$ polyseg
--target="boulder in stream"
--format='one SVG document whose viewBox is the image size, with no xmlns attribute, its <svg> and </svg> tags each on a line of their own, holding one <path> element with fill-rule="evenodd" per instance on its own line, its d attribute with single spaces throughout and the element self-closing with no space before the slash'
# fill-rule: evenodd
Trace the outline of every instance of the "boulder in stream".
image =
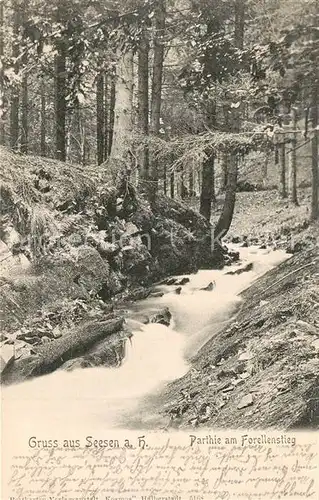
<svg viewBox="0 0 319 500">
<path fill-rule="evenodd" d="M 253 263 L 248 263 L 245 267 L 241 268 L 238 269 L 234 271 L 230 271 L 225 274 L 227 275 L 239 275 L 245 272 L 248 272 L 252 270 L 253 268 Z"/>
<path fill-rule="evenodd" d="M 201 290 L 204 291 L 211 291 L 215 289 L 216 285 L 215 281 L 211 282 L 205 287 L 199 289 Z"/>
<path fill-rule="evenodd" d="M 153 323 L 157 323 L 162 324 L 166 326 L 168 326 L 170 325 L 170 321 L 172 316 L 170 312 L 168 307 L 165 307 L 153 316 L 150 318 L 150 322 Z"/>
<path fill-rule="evenodd" d="M 190 279 L 187 277 L 183 277 L 182 279 L 178 280 L 175 284 L 179 286 L 183 286 L 188 283 L 189 283 Z"/>
<path fill-rule="evenodd" d="M 184 277 L 180 279 L 178 278 L 169 278 L 161 282 L 161 284 L 164 284 L 169 286 L 174 285 L 178 286 L 182 286 L 188 283 L 189 283 L 190 279 L 188 277 Z"/>
</svg>

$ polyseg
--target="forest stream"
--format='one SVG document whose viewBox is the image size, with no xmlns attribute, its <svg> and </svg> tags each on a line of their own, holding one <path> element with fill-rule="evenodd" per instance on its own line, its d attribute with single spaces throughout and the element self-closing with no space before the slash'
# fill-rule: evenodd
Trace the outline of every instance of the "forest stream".
<svg viewBox="0 0 319 500">
<path fill-rule="evenodd" d="M 76 421 L 76 430 L 94 428 L 94 431 L 119 427 L 128 428 L 132 426 L 132 422 L 139 422 L 142 428 L 154 424 L 154 420 L 147 410 L 147 398 L 159 395 L 166 384 L 184 375 L 191 366 L 191 359 L 203 346 L 212 337 L 235 315 L 241 300 L 240 293 L 258 277 L 288 258 L 289 254 L 280 250 L 263 250 L 256 247 L 240 248 L 240 262 L 220 270 L 203 270 L 188 276 L 189 282 L 182 286 L 180 295 L 175 292 L 176 287 L 167 285 L 158 285 L 158 289 L 164 292 L 163 297 L 154 297 L 136 302 L 132 305 L 132 317 L 146 313 L 150 310 L 168 307 L 172 316 L 170 326 L 155 323 L 143 324 L 134 319 L 130 320 L 130 326 L 134 325 L 132 338 L 126 342 L 126 354 L 121 366 L 117 368 L 98 368 L 78 369 L 69 372 L 62 370 L 15 385 L 3 389 L 3 418 L 7 420 L 13 435 L 21 430 L 25 434 L 48 436 L 54 429 L 61 428 L 70 435 Z M 228 272 L 243 268 L 249 263 L 253 263 L 252 270 L 236 274 Z M 23 419 L 28 412 L 32 412 L 32 418 Z M 203 290 L 211 283 L 211 289 Z"/>
</svg>

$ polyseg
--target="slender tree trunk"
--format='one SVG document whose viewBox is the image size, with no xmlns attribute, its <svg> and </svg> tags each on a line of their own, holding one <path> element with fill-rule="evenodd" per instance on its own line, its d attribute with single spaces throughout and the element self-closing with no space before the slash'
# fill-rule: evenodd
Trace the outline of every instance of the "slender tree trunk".
<svg viewBox="0 0 319 500">
<path fill-rule="evenodd" d="M 211 217 L 211 212 L 212 202 L 215 202 L 215 175 L 214 177 L 215 159 L 214 152 L 208 149 L 205 153 L 207 157 L 202 165 L 202 180 L 200 198 L 200 212 L 209 222 Z M 205 52 L 203 72 L 206 78 L 211 78 L 213 82 L 217 80 L 216 65 L 216 52 L 215 47 L 208 45 Z M 205 108 L 207 119 L 207 124 L 210 129 L 213 129 L 216 125 L 216 104 L 212 99 L 208 99 Z M 220 27 L 214 16 L 207 20 L 207 35 L 212 36 Z"/>
<path fill-rule="evenodd" d="M 194 171 L 193 166 L 192 166 L 189 172 L 188 180 L 189 192 L 190 196 L 193 197 L 194 191 Z"/>
<path fill-rule="evenodd" d="M 232 155 L 229 162 L 229 166 L 227 183 L 225 195 L 225 199 L 223 207 L 222 212 L 214 230 L 214 237 L 218 239 L 224 237 L 227 233 L 230 227 L 232 221 L 236 198 L 237 176 L 238 169 L 236 157 Z"/>
<path fill-rule="evenodd" d="M 163 39 L 165 31 L 166 9 L 166 0 L 159 0 L 155 5 L 155 23 L 154 52 L 153 73 L 151 103 L 151 130 L 154 135 L 159 135 L 162 94 L 163 65 L 164 59 L 164 44 Z M 154 199 L 156 195 L 158 182 L 158 169 L 157 160 L 153 158 L 151 167 L 150 178 L 151 182 L 150 187 L 150 198 Z"/>
<path fill-rule="evenodd" d="M 213 193 L 213 174 L 215 158 L 213 154 L 209 153 L 207 159 L 204 160 L 202 167 L 202 181 L 200 197 L 200 212 L 209 222 L 211 217 L 211 212 Z"/>
<path fill-rule="evenodd" d="M 225 152 L 224 165 L 224 183 L 226 180 L 225 197 L 222 212 L 214 230 L 214 238 L 218 239 L 218 240 L 226 235 L 230 227 L 233 217 L 235 207 L 238 171 L 238 158 L 235 152 L 231 152 L 230 157 Z M 237 48 L 242 50 L 244 45 L 244 34 L 245 12 L 245 0 L 235 0 L 235 44 Z M 231 110 L 231 114 L 227 108 L 227 117 L 231 119 L 230 129 L 233 133 L 237 133 L 240 131 L 241 123 L 241 118 L 239 109 L 235 110 Z M 228 118 L 226 118 L 226 122 L 228 123 Z"/>
<path fill-rule="evenodd" d="M 215 165 L 215 156 L 213 152 L 207 149 L 206 154 L 207 157 L 204 161 L 202 167 L 202 179 L 200 199 L 200 213 L 210 222 L 212 204 L 216 202 L 215 191 L 215 177 L 214 173 Z M 207 107 L 208 114 L 207 121 L 211 129 L 216 125 L 216 106 L 214 102 L 208 102 Z"/>
<path fill-rule="evenodd" d="M 79 106 L 78 113 L 79 128 L 80 144 L 80 162 L 83 167 L 86 163 L 86 136 L 85 123 L 83 118 L 83 114 Z"/>
<path fill-rule="evenodd" d="M 163 173 L 163 190 L 165 197 L 167 194 L 167 169 L 166 164 L 164 164 Z"/>
<path fill-rule="evenodd" d="M 113 140 L 114 122 L 115 99 L 115 79 L 112 75 L 110 86 L 110 97 L 109 118 L 109 124 L 108 145 L 108 156 L 110 156 L 112 147 Z"/>
<path fill-rule="evenodd" d="M 175 174 L 173 170 L 172 170 L 170 174 L 170 196 L 173 200 L 175 197 Z"/>
<path fill-rule="evenodd" d="M 112 146 L 110 157 L 116 169 L 116 176 L 128 178 L 131 167 L 131 153 L 130 155 L 132 136 L 132 121 L 133 79 L 133 53 L 131 49 L 126 52 L 120 54 L 117 66 L 117 74 L 114 117 L 114 126 Z"/>
<path fill-rule="evenodd" d="M 104 160 L 106 160 L 108 156 L 108 151 L 109 131 L 109 105 L 108 101 L 109 85 L 109 81 L 107 73 L 105 73 L 104 78 Z"/>
<path fill-rule="evenodd" d="M 16 83 L 13 83 L 11 94 L 10 117 L 10 145 L 12 149 L 16 150 L 18 149 L 19 135 L 19 89 Z M 19 71 L 19 63 L 18 59 L 19 53 L 19 43 L 18 36 L 19 38 L 20 20 L 20 6 L 16 0 L 13 4 L 14 13 L 13 11 L 13 36 L 12 55 L 14 62 L 14 71 L 17 75 Z"/>
<path fill-rule="evenodd" d="M 4 122 L 5 116 L 5 109 L 4 86 L 4 30 L 4 0 L 0 0 L 0 144 L 3 145 L 5 144 L 5 126 Z"/>
<path fill-rule="evenodd" d="M 142 135 L 142 140 L 147 139 L 149 132 L 149 42 L 146 33 L 143 33 L 139 46 L 138 53 L 138 125 L 139 131 Z M 147 181 L 149 177 L 149 149 L 147 144 L 145 144 L 140 155 L 139 165 L 140 163 L 140 177 L 141 181 L 145 180 Z"/>
<path fill-rule="evenodd" d="M 291 150 L 288 156 L 289 165 L 288 169 L 289 175 L 289 180 L 288 184 L 289 188 L 289 199 L 293 204 L 298 205 L 297 192 L 297 157 L 296 153 L 297 141 L 297 132 L 292 132 Z M 296 110 L 292 108 L 291 114 L 292 112 L 292 126 L 293 130 L 297 130 L 297 117 Z"/>
<path fill-rule="evenodd" d="M 281 198 L 287 198 L 286 179 L 286 153 L 285 148 L 285 137 L 284 134 L 280 140 L 282 141 L 279 145 L 279 158 L 280 172 L 279 189 L 279 193 Z"/>
<path fill-rule="evenodd" d="M 228 155 L 226 152 L 222 152 L 221 155 L 221 175 L 220 190 L 221 192 L 225 192 L 227 184 L 228 172 Z"/>
<path fill-rule="evenodd" d="M 26 48 L 24 46 L 24 54 L 22 59 L 22 63 L 24 68 L 24 71 L 22 83 L 22 92 L 21 113 L 21 152 L 27 155 L 28 149 L 28 76 L 26 70 L 27 68 L 28 56 Z"/>
<path fill-rule="evenodd" d="M 74 116 L 73 113 L 73 109 L 71 113 L 69 113 L 68 119 L 66 125 L 66 136 L 65 141 L 66 147 L 65 145 L 66 151 L 65 156 L 65 160 L 71 160 L 71 151 L 72 149 L 71 144 L 73 125 Z"/>
<path fill-rule="evenodd" d="M 268 167 L 269 157 L 267 156 L 263 164 L 262 169 L 262 182 L 264 187 L 268 186 L 267 185 L 268 173 Z"/>
<path fill-rule="evenodd" d="M 199 196 L 200 197 L 202 185 L 202 169 L 199 169 L 197 173 L 197 196 Z"/>
<path fill-rule="evenodd" d="M 235 0 L 235 43 L 237 48 L 242 49 L 243 49 L 244 45 L 244 40 L 245 18 L 245 0 Z"/>
<path fill-rule="evenodd" d="M 187 190 L 185 184 L 185 175 L 184 168 L 182 165 L 180 175 L 180 195 L 182 200 L 184 200 L 186 198 L 187 194 Z"/>
<path fill-rule="evenodd" d="M 318 157 L 318 122 L 319 124 L 318 115 L 318 102 L 319 92 L 318 85 L 319 87 L 318 81 L 315 77 L 312 86 L 312 101 L 311 105 L 312 111 L 312 122 L 313 136 L 311 141 L 312 157 L 312 190 L 311 213 L 311 220 L 317 220 L 319 217 L 319 192 L 318 194 L 319 186 Z"/>
<path fill-rule="evenodd" d="M 104 121 L 105 117 L 104 104 L 104 76 L 102 71 L 97 75 L 96 88 L 96 113 L 97 117 L 96 122 L 96 130 L 97 152 L 97 161 L 98 165 L 102 164 L 104 160 L 104 134 L 105 130 L 104 129 L 105 125 Z"/>
<path fill-rule="evenodd" d="M 66 55 L 67 51 L 66 42 L 63 37 L 57 43 L 57 54 L 55 58 L 55 156 L 57 160 L 66 161 L 66 114 L 67 110 L 66 101 L 66 89 L 67 85 L 66 78 Z"/>
<path fill-rule="evenodd" d="M 23 70 L 22 85 L 22 91 L 21 114 L 21 152 L 27 155 L 28 149 L 28 98 L 28 76 L 27 72 L 28 58 L 28 51 L 27 40 L 25 39 L 22 45 L 23 54 L 22 57 L 22 66 Z M 26 0 L 24 0 L 22 6 L 22 25 L 26 25 L 28 19 L 27 4 Z"/>
<path fill-rule="evenodd" d="M 21 152 L 27 155 L 28 149 L 28 79 L 27 75 L 24 75 L 22 85 L 22 95 L 21 112 L 22 110 L 21 117 Z"/>
<path fill-rule="evenodd" d="M 41 156 L 46 156 L 46 105 L 45 88 L 45 84 L 43 78 L 41 82 L 40 93 L 40 101 L 41 99 L 40 106 L 40 152 Z"/>
</svg>

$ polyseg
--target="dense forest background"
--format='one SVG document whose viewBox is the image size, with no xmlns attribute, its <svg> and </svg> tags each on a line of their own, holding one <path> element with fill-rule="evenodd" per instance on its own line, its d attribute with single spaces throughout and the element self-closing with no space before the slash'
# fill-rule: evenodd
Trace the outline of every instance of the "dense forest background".
<svg viewBox="0 0 319 500">
<path fill-rule="evenodd" d="M 116 183 L 126 180 L 139 187 L 152 200 L 159 191 L 173 198 L 185 199 L 209 220 L 221 196 L 223 201 L 215 232 L 227 232 L 232 219 L 236 190 L 277 189 L 280 196 L 294 205 L 298 205 L 298 186 L 311 188 L 310 220 L 318 220 L 318 169 L 319 9 L 317 0 L 131 0 L 122 1 L 54 0 L 47 2 L 41 0 L 1 0 L 0 5 L 0 92 L 0 143 L 18 153 L 44 156 L 85 166 L 96 164 Z"/>
<path fill-rule="evenodd" d="M 64 390 L 69 385 L 49 383 L 47 391 L 55 407 L 47 420 L 38 403 L 38 391 L 23 385 L 22 406 L 7 414 L 25 415 L 33 400 L 42 421 L 52 427 L 58 399 L 67 401 L 58 417 L 64 423 L 70 416 L 73 395 L 90 398 L 75 416 L 83 416 L 82 408 L 98 413 L 94 401 L 102 400 L 107 413 L 122 394 L 134 395 L 138 381 L 158 380 L 161 384 L 176 376 L 175 368 L 188 354 L 194 367 L 170 386 L 157 403 L 166 425 L 237 429 L 315 427 L 313 402 L 318 400 L 319 347 L 318 186 L 319 1 L 311 0 L 0 0 L 0 197 L 1 377 L 3 384 L 15 384 L 53 371 L 101 366 L 119 368 L 126 356 L 130 368 L 110 379 L 79 378 L 70 392 Z M 175 363 L 175 333 L 188 337 Z M 132 420 L 146 414 L 147 429 L 153 422 L 144 408 Z M 91 396 L 95 385 L 100 391 L 96 400 Z"/>
</svg>

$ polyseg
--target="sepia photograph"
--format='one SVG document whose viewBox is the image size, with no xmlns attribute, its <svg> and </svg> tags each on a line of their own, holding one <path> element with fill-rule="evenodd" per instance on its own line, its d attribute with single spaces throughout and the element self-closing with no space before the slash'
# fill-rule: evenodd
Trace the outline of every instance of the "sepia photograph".
<svg viewBox="0 0 319 500">
<path fill-rule="evenodd" d="M 2 460 L 11 471 L 2 500 L 237 500 L 316 498 L 319 489 L 313 478 L 318 463 L 319 395 L 319 0 L 0 0 L 0 213 L 1 396 Z M 92 461 L 92 476 L 99 475 L 97 462 L 116 455 L 122 483 L 107 476 L 94 488 L 79 477 L 71 484 L 70 476 Z M 44 455 L 57 464 L 70 459 L 68 475 L 52 469 L 40 484 Z M 252 467 L 238 470 L 238 463 L 249 463 L 254 449 L 257 457 Z M 177 435 L 176 445 L 158 443 Z M 38 470 L 27 468 L 35 456 Z M 230 464 L 222 469 L 212 461 Z M 222 470 L 217 480 L 211 473 Z"/>
</svg>

